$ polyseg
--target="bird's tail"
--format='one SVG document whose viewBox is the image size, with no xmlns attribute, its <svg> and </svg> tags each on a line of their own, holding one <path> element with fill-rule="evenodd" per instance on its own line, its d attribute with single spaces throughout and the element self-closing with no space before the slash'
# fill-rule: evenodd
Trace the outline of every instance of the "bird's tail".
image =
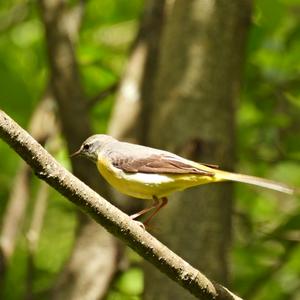
<svg viewBox="0 0 300 300">
<path fill-rule="evenodd" d="M 246 175 L 235 173 L 221 171 L 217 172 L 216 171 L 216 176 L 222 180 L 226 180 L 244 183 L 259 186 L 273 190 L 289 194 L 295 194 L 295 190 L 289 186 L 285 184 L 266 179 L 253 176 Z"/>
</svg>

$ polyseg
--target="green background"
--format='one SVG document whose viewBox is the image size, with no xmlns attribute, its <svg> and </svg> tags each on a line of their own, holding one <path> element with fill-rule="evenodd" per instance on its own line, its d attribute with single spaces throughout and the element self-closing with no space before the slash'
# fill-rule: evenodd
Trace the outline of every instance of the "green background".
<svg viewBox="0 0 300 300">
<path fill-rule="evenodd" d="M 237 102 L 237 160 L 236 169 L 241 172 L 252 174 L 300 186 L 300 0 L 259 0 L 255 1 L 243 75 L 243 84 L 241 94 Z M 297 199 L 242 185 L 236 185 L 234 220 L 234 235 L 231 264 L 233 282 L 231 288 L 248 299 L 300 299 L 300 250 L 298 244 L 300 237 L 299 205 Z M 26 128 L 32 113 L 44 90 L 49 75 L 45 46 L 43 27 L 34 1 L 7 1 L 0 1 L 0 107 Z M 86 10 L 76 49 L 80 71 L 86 94 L 91 98 L 100 91 L 119 80 L 126 62 L 131 44 L 136 35 L 144 1 L 90 0 L 86 2 Z M 71 250 L 76 222 L 75 208 L 52 190 L 34 264 L 34 294 L 39 299 L 47 299 L 47 291 L 51 288 Z M 3 292 L 5 299 L 22 299 L 26 291 L 28 268 L 28 252 L 26 234 L 32 212 L 33 203 L 31 202 L 16 250 L 8 269 Z M 143 271 L 134 263 L 129 269 L 118 275 L 107 299 L 139 299 L 143 289 Z M 2 141 L 0 147 L 1 166 L 0 179 L 0 215 L 2 217 L 20 160 Z M 94 132 L 105 132 L 114 100 L 113 94 L 92 108 L 91 115 Z M 56 156 L 65 166 L 69 165 L 65 149 L 61 149 Z M 128 255 L 133 262 L 139 262 L 139 258 L 128 249 Z M 39 180 L 32 178 L 33 196 Z"/>
</svg>

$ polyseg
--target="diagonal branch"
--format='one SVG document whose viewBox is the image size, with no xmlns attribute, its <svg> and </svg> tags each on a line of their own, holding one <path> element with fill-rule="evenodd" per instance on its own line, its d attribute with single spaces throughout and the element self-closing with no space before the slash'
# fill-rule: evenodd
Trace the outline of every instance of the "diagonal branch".
<svg viewBox="0 0 300 300">
<path fill-rule="evenodd" d="M 37 176 L 41 178 L 94 219 L 98 223 L 104 227 L 111 233 L 122 240 L 144 258 L 154 265 L 161 271 L 200 299 L 212 299 L 219 300 L 223 299 L 240 300 L 242 299 L 236 296 L 219 284 L 211 281 L 203 274 L 174 253 L 142 228 L 128 216 L 107 201 L 73 175 L 63 167 L 39 144 L 23 129 L 8 116 L 4 112 L 0 110 L 0 137 L 14 149 L 32 168 L 35 172 Z"/>
<path fill-rule="evenodd" d="M 118 81 L 116 82 L 104 89 L 99 92 L 88 100 L 87 105 L 88 108 L 90 109 L 94 107 L 97 104 L 102 101 L 109 96 L 116 92 L 119 87 L 119 83 Z"/>
</svg>

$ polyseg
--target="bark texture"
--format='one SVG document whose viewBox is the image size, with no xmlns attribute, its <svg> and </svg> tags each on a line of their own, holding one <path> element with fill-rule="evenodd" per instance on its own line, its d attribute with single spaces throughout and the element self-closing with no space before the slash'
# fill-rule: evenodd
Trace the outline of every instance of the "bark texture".
<svg viewBox="0 0 300 300">
<path fill-rule="evenodd" d="M 148 143 L 153 146 L 176 152 L 193 160 L 221 165 L 223 169 L 232 170 L 234 161 L 234 126 L 235 102 L 239 90 L 246 38 L 251 12 L 250 0 L 236 0 L 232 1 L 176 0 L 172 8 L 165 29 L 161 46 L 162 50 L 151 110 L 144 113 L 151 114 Z M 188 190 L 172 197 L 170 203 L 156 220 L 160 238 L 178 252 L 183 257 L 213 278 L 224 283 L 228 283 L 228 251 L 230 246 L 231 228 L 232 188 L 231 184 L 216 184 Z M 146 269 L 146 278 L 145 299 L 190 299 L 186 293 L 178 288 L 170 281 L 165 280 L 159 273 L 147 264 Z"/>
</svg>

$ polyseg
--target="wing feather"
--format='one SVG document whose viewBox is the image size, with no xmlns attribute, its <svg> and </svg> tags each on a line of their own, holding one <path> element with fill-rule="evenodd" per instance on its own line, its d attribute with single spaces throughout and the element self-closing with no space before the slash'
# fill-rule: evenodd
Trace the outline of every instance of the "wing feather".
<svg viewBox="0 0 300 300">
<path fill-rule="evenodd" d="M 184 160 L 176 156 L 162 155 L 158 155 L 154 154 L 147 157 L 138 159 L 134 158 L 130 158 L 115 160 L 113 163 L 114 166 L 128 173 L 135 173 L 139 172 L 144 173 L 169 174 L 197 174 L 205 176 L 214 176 L 213 172 L 206 171 L 189 164 Z"/>
</svg>

